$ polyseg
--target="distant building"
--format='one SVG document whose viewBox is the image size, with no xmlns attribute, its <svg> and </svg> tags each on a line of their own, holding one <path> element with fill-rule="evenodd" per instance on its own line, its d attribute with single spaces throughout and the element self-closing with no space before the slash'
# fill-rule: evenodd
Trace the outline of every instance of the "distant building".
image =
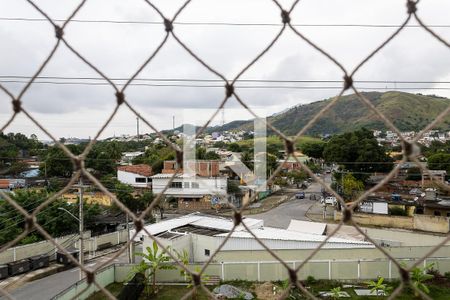
<svg viewBox="0 0 450 300">
<path fill-rule="evenodd" d="M 117 178 L 120 182 L 131 185 L 131 186 L 139 188 L 151 188 L 152 182 L 151 177 L 153 174 L 151 166 L 144 164 L 138 164 L 140 165 L 119 166 L 117 170 Z"/>
<path fill-rule="evenodd" d="M 124 152 L 122 153 L 121 164 L 131 164 L 133 160 L 134 159 L 144 154 L 144 152 L 140 151 L 137 151 L 133 152 Z"/>
</svg>

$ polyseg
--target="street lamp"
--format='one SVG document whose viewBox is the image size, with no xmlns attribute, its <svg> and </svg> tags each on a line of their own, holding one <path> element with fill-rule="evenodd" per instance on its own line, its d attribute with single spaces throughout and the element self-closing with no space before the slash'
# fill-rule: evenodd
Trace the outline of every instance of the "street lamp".
<svg viewBox="0 0 450 300">
<path fill-rule="evenodd" d="M 69 214 L 79 222 L 81 220 L 69 211 L 62 207 L 58 207 L 57 209 L 62 210 L 68 213 Z"/>
<path fill-rule="evenodd" d="M 82 207 L 80 210 L 80 215 L 81 216 L 77 217 L 69 211 L 62 207 L 58 207 L 57 209 L 65 212 L 78 221 L 80 225 L 79 226 L 79 253 L 78 257 L 80 266 L 84 265 L 83 264 L 84 256 L 84 252 L 83 233 L 83 226 L 82 217 L 83 219 L 82 212 Z M 83 276 L 82 274 L 82 270 L 80 269 L 79 279 L 81 280 Z"/>
</svg>

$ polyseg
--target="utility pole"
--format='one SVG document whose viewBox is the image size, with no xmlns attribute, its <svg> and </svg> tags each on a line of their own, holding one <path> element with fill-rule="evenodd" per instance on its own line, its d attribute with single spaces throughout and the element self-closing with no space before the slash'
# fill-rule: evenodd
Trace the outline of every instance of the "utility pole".
<svg viewBox="0 0 450 300">
<path fill-rule="evenodd" d="M 139 117 L 136 117 L 137 123 L 137 141 L 139 141 Z"/>
<path fill-rule="evenodd" d="M 80 177 L 79 182 L 79 232 L 80 236 L 79 237 L 79 261 L 80 265 L 83 265 L 84 261 L 84 241 L 83 237 L 84 229 L 84 225 L 83 206 L 83 186 L 82 177 Z M 82 276 L 82 272 L 80 269 L 80 279 L 82 279 L 83 275 Z"/>
<path fill-rule="evenodd" d="M 129 218 L 128 213 L 124 213 L 126 214 L 126 224 L 127 236 L 127 240 L 130 241 L 130 244 L 127 250 L 128 254 L 128 263 L 132 264 L 132 248 L 133 246 L 131 241 L 130 240 L 130 235 Z"/>
<path fill-rule="evenodd" d="M 79 218 L 78 216 L 79 224 L 79 257 L 78 255 L 80 265 L 83 265 L 84 261 L 84 235 L 83 237 L 84 231 L 84 217 L 83 198 L 84 188 L 88 186 L 83 186 L 83 181 L 81 175 L 79 179 L 79 184 L 73 186 L 78 188 L 79 198 Z M 81 269 L 80 270 L 80 280 L 82 279 L 83 275 Z"/>
<path fill-rule="evenodd" d="M 175 130 L 175 116 L 172 117 L 172 124 L 173 122 L 172 126 L 173 124 L 173 130 Z"/>
</svg>

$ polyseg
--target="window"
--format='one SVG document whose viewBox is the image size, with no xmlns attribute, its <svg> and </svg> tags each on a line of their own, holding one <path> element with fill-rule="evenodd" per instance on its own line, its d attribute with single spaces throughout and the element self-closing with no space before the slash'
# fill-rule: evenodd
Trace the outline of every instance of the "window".
<svg viewBox="0 0 450 300">
<path fill-rule="evenodd" d="M 196 182 L 192 182 L 191 185 L 192 188 L 199 188 L 199 184 Z"/>
<path fill-rule="evenodd" d="M 136 177 L 135 180 L 136 183 L 146 183 L 146 178 L 144 177 Z"/>
<path fill-rule="evenodd" d="M 152 182 L 152 178 L 150 177 L 148 177 L 147 180 L 147 182 L 150 182 L 148 183 Z"/>
<path fill-rule="evenodd" d="M 190 186 L 190 182 L 184 182 L 184 188 L 189 188 Z"/>
<path fill-rule="evenodd" d="M 210 250 L 209 249 L 205 249 L 204 252 L 205 256 L 210 256 Z"/>
<path fill-rule="evenodd" d="M 170 187 L 173 188 L 182 188 L 182 182 L 172 182 Z"/>
<path fill-rule="evenodd" d="M 439 211 L 434 211 L 434 215 L 437 216 L 441 216 L 441 212 Z"/>
</svg>

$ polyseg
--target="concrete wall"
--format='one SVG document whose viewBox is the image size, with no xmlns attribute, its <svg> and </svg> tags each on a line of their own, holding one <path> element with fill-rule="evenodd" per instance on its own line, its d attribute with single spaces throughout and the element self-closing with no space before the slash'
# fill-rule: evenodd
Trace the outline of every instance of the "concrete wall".
<svg viewBox="0 0 450 300">
<path fill-rule="evenodd" d="M 356 258 L 373 259 L 383 259 L 387 257 L 378 248 L 366 249 L 350 249 L 322 249 L 312 258 L 319 260 L 343 260 L 351 260 Z M 274 259 L 271 254 L 264 250 L 259 250 L 253 251 L 243 250 L 241 251 L 222 251 L 217 254 L 214 259 L 215 262 L 246 261 L 253 261 L 256 257 L 260 261 L 273 261 Z M 420 258 L 427 254 L 434 246 L 424 246 L 422 247 L 395 247 L 385 248 L 383 249 L 395 258 Z M 300 249 L 296 250 L 273 250 L 274 253 L 282 259 L 287 261 L 300 260 L 306 259 L 311 254 L 313 250 L 305 250 Z M 442 247 L 433 254 L 432 257 L 448 257 L 450 252 L 450 246 L 447 245 Z"/>
<path fill-rule="evenodd" d="M 51 255 L 50 260 L 56 260 L 55 254 L 57 250 L 54 244 L 49 241 L 41 241 L 41 242 L 20 246 L 10 248 L 5 251 L 0 253 L 0 264 L 4 264 L 38 255 L 46 254 Z M 124 230 L 93 237 L 92 238 L 89 231 L 84 233 L 84 250 L 88 255 L 95 256 L 97 248 L 103 244 L 109 243 L 112 245 L 116 245 L 124 243 L 127 241 L 127 234 L 126 230 Z M 65 248 L 72 246 L 78 247 L 78 235 L 74 234 L 57 238 L 54 239 L 58 244 Z"/>
<path fill-rule="evenodd" d="M 448 233 L 450 228 L 449 219 L 448 217 L 437 216 L 425 215 L 415 215 L 414 218 L 414 229 L 431 232 L 446 233 Z"/>
<path fill-rule="evenodd" d="M 398 228 L 407 229 L 413 229 L 414 223 L 413 218 L 409 217 L 397 216 L 382 215 L 374 214 L 368 214 L 354 213 L 351 218 L 357 223 L 363 225 L 368 225 L 377 226 Z M 335 211 L 335 220 L 340 221 L 342 218 L 342 213 L 338 211 Z"/>
<path fill-rule="evenodd" d="M 398 228 L 412 230 L 418 230 L 437 233 L 448 233 L 450 228 L 449 217 L 444 217 L 424 215 L 414 215 L 413 217 L 409 217 L 385 215 L 372 214 L 354 213 L 351 218 L 357 223 L 363 225 L 378 226 L 392 228 Z M 342 218 L 342 213 L 338 211 L 334 211 L 334 219 L 339 222 Z"/>
</svg>

